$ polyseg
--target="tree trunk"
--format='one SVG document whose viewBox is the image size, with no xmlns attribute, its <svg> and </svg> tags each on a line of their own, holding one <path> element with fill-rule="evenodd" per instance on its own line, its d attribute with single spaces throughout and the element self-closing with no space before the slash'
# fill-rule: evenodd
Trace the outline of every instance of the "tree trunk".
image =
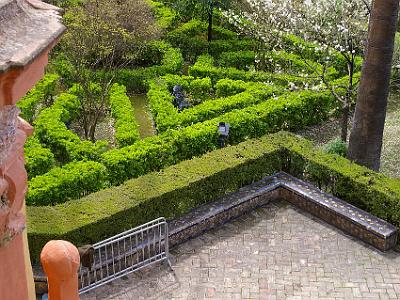
<svg viewBox="0 0 400 300">
<path fill-rule="evenodd" d="M 342 111 L 341 130 L 341 140 L 346 143 L 347 141 L 348 130 L 348 126 L 350 111 L 349 102 L 351 102 L 347 99 L 346 98 L 346 102 L 343 106 Z"/>
<path fill-rule="evenodd" d="M 375 0 L 371 12 L 368 39 L 358 96 L 352 132 L 351 132 L 348 155 L 351 160 L 377 171 L 379 170 L 384 126 L 386 116 L 387 100 L 389 91 L 391 67 L 394 45 L 394 39 L 397 26 L 397 21 L 399 5 L 399 0 Z"/>
<path fill-rule="evenodd" d="M 213 20 L 213 5 L 211 2 L 210 5 L 208 15 L 208 42 L 211 42 L 212 40 L 212 36 Z"/>
</svg>

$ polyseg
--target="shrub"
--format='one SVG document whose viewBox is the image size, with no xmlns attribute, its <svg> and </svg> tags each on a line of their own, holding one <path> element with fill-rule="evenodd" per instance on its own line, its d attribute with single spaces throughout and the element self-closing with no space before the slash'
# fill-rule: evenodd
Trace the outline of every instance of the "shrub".
<svg viewBox="0 0 400 300">
<path fill-rule="evenodd" d="M 175 48 L 171 48 L 169 44 L 164 43 L 164 47 L 162 50 L 164 54 L 162 60 L 161 65 L 157 66 L 153 66 L 145 68 L 131 69 L 122 69 L 118 70 L 116 77 L 116 82 L 125 85 L 129 92 L 143 92 L 147 90 L 149 80 L 166 74 L 170 73 L 174 74 L 179 72 L 182 68 L 183 64 L 183 58 L 180 50 Z"/>
<path fill-rule="evenodd" d="M 35 135 L 28 138 L 26 143 L 24 147 L 25 157 L 25 165 L 28 173 L 29 179 L 34 177 L 45 173 L 49 171 L 55 165 L 55 161 L 53 153 L 48 149 L 42 146 L 40 142 Z"/>
<path fill-rule="evenodd" d="M 227 78 L 237 80 L 260 82 L 271 82 L 278 85 L 287 86 L 295 85 L 298 87 L 302 87 L 306 84 L 319 84 L 319 78 L 316 76 L 305 75 L 305 77 L 287 74 L 275 74 L 266 72 L 258 71 L 249 72 L 232 68 L 221 68 L 213 66 L 213 58 L 208 55 L 201 55 L 194 66 L 190 67 L 189 74 L 194 77 L 209 77 L 215 82 L 221 79 Z"/>
<path fill-rule="evenodd" d="M 324 151 L 330 154 L 335 154 L 339 155 L 343 157 L 346 157 L 347 153 L 347 144 L 344 142 L 339 138 L 338 138 L 331 141 L 324 147 Z"/>
<path fill-rule="evenodd" d="M 126 94 L 126 87 L 115 83 L 110 90 L 110 100 L 111 114 L 115 120 L 114 124 L 115 130 L 115 136 L 118 146 L 122 147 L 130 145 L 137 141 L 139 138 L 138 125 L 135 119 L 134 115 L 134 111 L 131 102 L 130 98 Z"/>
<path fill-rule="evenodd" d="M 255 63 L 255 52 L 253 51 L 237 51 L 235 52 L 223 52 L 220 56 L 218 62 L 221 67 L 233 67 L 242 70 L 249 70 L 250 67 L 254 67 Z"/>
<path fill-rule="evenodd" d="M 164 167 L 214 149 L 218 146 L 218 123 L 222 121 L 227 122 L 231 125 L 231 132 L 228 143 L 236 144 L 248 138 L 258 137 L 264 134 L 278 131 L 282 129 L 297 130 L 309 125 L 316 124 L 329 117 L 332 107 L 332 96 L 327 92 L 302 91 L 283 95 L 281 97 L 239 110 L 234 111 L 221 115 L 216 118 L 178 130 L 169 130 L 158 136 L 145 139 L 125 148 L 110 150 L 102 155 L 102 161 L 109 173 L 109 179 L 112 184 L 119 184 L 128 179 L 142 175 L 153 170 L 158 170 Z"/>
<path fill-rule="evenodd" d="M 207 100 L 198 105 L 178 113 L 177 109 L 172 104 L 172 97 L 168 89 L 169 83 L 173 80 L 169 76 L 164 83 L 161 78 L 156 83 L 151 85 L 151 88 L 148 93 L 149 101 L 155 118 L 158 131 L 162 132 L 170 128 L 185 127 L 200 122 L 214 118 L 222 114 L 235 109 L 239 109 L 259 103 L 283 92 L 282 88 L 261 83 L 251 83 L 238 82 L 231 80 L 222 80 L 225 84 L 224 90 L 234 90 L 226 86 L 230 85 L 233 86 L 237 85 L 242 88 L 242 92 L 232 96 L 224 98 Z M 184 77 L 189 81 L 185 84 L 190 86 L 188 90 L 196 83 L 197 85 L 197 80 L 190 81 L 192 78 Z M 205 87 L 205 91 L 212 84 L 208 78 L 209 83 Z M 178 78 L 175 82 L 183 83 L 183 79 L 179 80 Z M 216 85 L 220 90 L 222 84 Z"/>
<path fill-rule="evenodd" d="M 157 20 L 156 21 L 159 27 L 164 30 L 167 30 L 174 26 L 177 23 L 179 15 L 173 10 L 162 3 L 157 1 L 147 0 L 147 1 L 154 10 L 155 14 Z"/>
<path fill-rule="evenodd" d="M 79 198 L 106 187 L 106 168 L 101 164 L 96 162 L 89 161 L 85 162 L 73 162 L 61 167 L 54 168 L 46 174 L 37 176 L 29 181 L 29 189 L 26 198 L 27 204 L 33 206 L 41 206 L 52 205 L 65 202 L 71 199 Z"/>
<path fill-rule="evenodd" d="M 28 122 L 32 123 L 36 114 L 37 110 L 37 106 L 42 102 L 45 104 L 52 101 L 55 93 L 56 86 L 59 76 L 55 74 L 46 74 L 44 78 L 36 84 L 36 85 L 33 89 L 29 91 L 27 95 L 22 98 L 16 105 L 21 111 L 21 117 L 28 121 Z"/>
<path fill-rule="evenodd" d="M 178 217 L 200 205 L 218 198 L 226 194 L 281 170 L 312 182 L 346 201 L 363 209 L 398 226 L 400 225 L 400 185 L 396 181 L 357 165 L 340 156 L 327 154 L 315 149 L 310 142 L 288 133 L 281 133 L 265 136 L 256 140 L 250 140 L 233 147 L 229 147 L 209 153 L 201 157 L 186 161 L 157 173 L 153 173 L 129 181 L 120 186 L 98 192 L 82 199 L 51 207 L 28 207 L 29 235 L 30 248 L 33 260 L 36 261 L 43 246 L 49 239 L 66 239 L 78 245 L 93 243 L 162 216 L 170 219 Z"/>
<path fill-rule="evenodd" d="M 79 114 L 79 102 L 76 95 L 68 93 L 62 93 L 57 98 L 52 106 L 47 108 L 42 111 L 34 122 L 35 128 L 35 133 L 40 142 L 49 147 L 57 160 L 64 163 L 73 160 L 98 160 L 101 152 L 104 152 L 107 142 L 101 141 L 94 143 L 87 141 L 81 141 L 78 135 L 68 129 L 66 123 L 70 122 L 76 118 Z"/>
</svg>

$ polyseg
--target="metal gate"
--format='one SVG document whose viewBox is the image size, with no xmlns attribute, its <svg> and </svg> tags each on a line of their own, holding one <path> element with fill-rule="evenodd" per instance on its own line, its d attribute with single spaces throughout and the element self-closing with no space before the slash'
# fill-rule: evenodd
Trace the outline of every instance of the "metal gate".
<svg viewBox="0 0 400 300">
<path fill-rule="evenodd" d="M 107 283 L 126 275 L 158 262 L 166 261 L 170 267 L 168 240 L 168 225 L 164 217 L 155 220 L 112 237 L 94 245 L 93 265 L 90 269 L 81 265 L 79 273 L 79 293 L 82 294 Z"/>
</svg>

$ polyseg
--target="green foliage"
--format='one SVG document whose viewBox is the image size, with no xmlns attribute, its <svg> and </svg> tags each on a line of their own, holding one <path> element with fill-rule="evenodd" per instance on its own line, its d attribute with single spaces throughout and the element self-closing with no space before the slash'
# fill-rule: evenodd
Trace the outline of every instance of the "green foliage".
<svg viewBox="0 0 400 300">
<path fill-rule="evenodd" d="M 208 25 L 207 23 L 196 19 L 193 19 L 186 23 L 185 23 L 176 29 L 167 34 L 166 39 L 174 46 L 180 48 L 186 60 L 193 61 L 199 56 L 207 52 L 216 57 L 218 57 L 221 52 L 247 50 L 254 49 L 255 45 L 254 40 L 243 38 L 239 38 L 238 34 L 220 26 L 213 26 L 213 40 L 209 43 L 207 40 L 207 29 Z"/>
<path fill-rule="evenodd" d="M 106 152 L 102 156 L 102 161 L 108 170 L 110 182 L 117 185 L 128 179 L 142 175 L 150 171 L 159 169 L 185 159 L 189 159 L 194 156 L 203 154 L 218 147 L 218 123 L 222 121 L 227 122 L 231 125 L 231 132 L 228 143 L 236 144 L 248 138 L 258 137 L 264 134 L 278 131 L 282 129 L 298 130 L 310 125 L 316 124 L 328 118 L 332 109 L 332 96 L 326 92 L 301 91 L 294 93 L 285 94 L 272 100 L 227 113 L 210 120 L 192 125 L 179 130 L 169 130 L 160 135 L 140 141 L 131 146 Z"/>
<path fill-rule="evenodd" d="M 49 147 L 57 160 L 61 162 L 66 162 L 74 160 L 98 160 L 100 153 L 105 151 L 107 143 L 103 141 L 99 141 L 95 143 L 80 140 L 79 136 L 67 128 L 66 123 L 68 123 L 75 119 L 79 114 L 79 107 L 80 105 L 77 96 L 66 92 L 59 95 L 52 106 L 42 110 L 42 111 L 34 122 L 35 128 L 35 133 L 40 142 Z M 72 88 L 70 92 L 75 91 Z"/>
<path fill-rule="evenodd" d="M 179 17 L 178 13 L 174 10 L 166 6 L 162 3 L 157 1 L 150 0 L 146 0 L 153 9 L 157 20 L 156 21 L 159 27 L 164 30 L 167 30 L 174 26 L 178 21 Z"/>
<path fill-rule="evenodd" d="M 127 146 L 132 144 L 139 139 L 138 125 L 135 119 L 134 114 L 134 110 L 130 98 L 126 94 L 126 87 L 115 83 L 110 90 L 110 100 L 111 114 L 115 120 L 114 125 L 115 131 L 115 137 L 119 147 Z"/>
<path fill-rule="evenodd" d="M 52 205 L 65 202 L 71 199 L 79 198 L 106 187 L 106 169 L 102 164 L 90 161 L 86 162 L 80 161 L 82 162 L 73 162 L 61 167 L 54 168 L 46 174 L 37 176 L 29 181 L 29 188 L 26 199 L 27 204 L 31 206 L 41 206 Z"/>
<path fill-rule="evenodd" d="M 158 44 L 163 47 L 159 49 L 163 54 L 161 65 L 144 68 L 130 69 L 119 69 L 116 75 L 116 82 L 125 85 L 129 92 L 145 92 L 148 86 L 148 81 L 155 78 L 159 76 L 165 75 L 169 73 L 175 74 L 179 72 L 182 68 L 183 64 L 183 58 L 180 50 L 175 48 L 171 48 L 169 44 L 165 43 Z"/>
<path fill-rule="evenodd" d="M 343 157 L 346 157 L 347 153 L 347 144 L 340 139 L 338 138 L 331 141 L 324 147 L 324 151 L 330 154 L 335 154 L 339 155 Z"/>
<path fill-rule="evenodd" d="M 25 165 L 28 173 L 29 179 L 34 177 L 45 173 L 49 171 L 55 165 L 55 161 L 53 153 L 47 148 L 43 147 L 37 137 L 33 136 L 28 138 L 26 143 L 24 147 L 25 157 Z"/>
<path fill-rule="evenodd" d="M 218 62 L 221 67 L 233 67 L 242 70 L 249 70 L 250 68 L 255 66 L 255 60 L 256 56 L 254 51 L 248 51 L 223 52 L 220 56 Z"/>
<path fill-rule="evenodd" d="M 195 94 L 192 89 L 196 89 L 204 94 L 211 89 L 211 81 L 209 78 L 199 79 L 195 79 L 185 76 L 181 77 L 177 76 L 165 76 L 153 83 L 148 93 L 149 102 L 154 116 L 158 131 L 163 132 L 168 129 L 184 127 L 211 119 L 235 109 L 241 109 L 259 103 L 283 92 L 283 88 L 268 85 L 263 83 L 259 83 L 236 81 L 226 79 L 219 81 L 216 85 L 217 93 L 229 95 L 231 96 L 218 99 L 211 99 L 204 101 L 198 105 L 180 112 L 172 105 L 173 97 L 170 92 L 173 85 L 178 84 L 182 85 L 187 93 Z"/>
<path fill-rule="evenodd" d="M 196 77 L 210 77 L 215 82 L 221 79 L 230 78 L 228 79 L 259 82 L 271 82 L 275 84 L 288 87 L 294 84 L 297 87 L 302 87 L 306 84 L 314 84 L 319 82 L 319 77 L 305 74 L 304 76 L 285 74 L 264 72 L 260 71 L 249 72 L 233 68 L 222 68 L 213 66 L 214 59 L 208 55 L 201 55 L 194 66 L 190 67 L 189 72 L 190 75 Z"/>
<path fill-rule="evenodd" d="M 44 78 L 36 84 L 36 85 L 33 89 L 29 91 L 27 95 L 22 98 L 17 104 L 17 106 L 21 111 L 21 117 L 28 121 L 28 122 L 32 123 L 37 112 L 38 104 L 47 104 L 51 102 L 54 96 L 59 76 L 55 74 L 46 74 Z"/>
<path fill-rule="evenodd" d="M 212 90 L 212 83 L 210 78 L 208 77 L 204 77 L 206 78 L 198 78 L 191 81 L 190 86 L 190 91 L 191 95 L 195 98 L 204 99 L 209 98 Z"/>
<path fill-rule="evenodd" d="M 129 181 L 120 186 L 98 192 L 82 199 L 50 207 L 28 207 L 29 233 L 30 248 L 34 262 L 38 260 L 38 256 L 43 246 L 48 240 L 61 238 L 72 242 L 77 245 L 93 243 L 161 216 L 171 219 L 181 216 L 197 206 L 216 199 L 226 194 L 281 170 L 312 182 L 329 192 L 400 227 L 400 186 L 397 182 L 363 167 L 359 166 L 340 156 L 327 154 L 314 148 L 308 141 L 288 133 L 282 132 L 272 135 L 268 135 L 256 140 L 249 140 L 238 145 L 211 152 L 201 157 L 182 162 L 157 173 L 153 173 Z"/>
</svg>

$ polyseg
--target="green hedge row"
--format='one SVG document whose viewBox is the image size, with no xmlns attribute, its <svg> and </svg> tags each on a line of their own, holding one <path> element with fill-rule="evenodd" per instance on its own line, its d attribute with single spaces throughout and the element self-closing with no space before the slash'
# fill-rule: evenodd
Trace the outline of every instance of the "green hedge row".
<svg viewBox="0 0 400 300">
<path fill-rule="evenodd" d="M 37 118 L 34 123 L 35 127 L 35 134 L 40 141 L 40 142 L 49 147 L 57 160 L 63 163 L 75 160 L 98 160 L 101 153 L 107 148 L 107 141 L 99 141 L 95 143 L 88 141 L 81 141 L 78 135 L 68 129 L 66 123 L 70 122 L 78 116 L 80 103 L 77 96 L 71 93 L 76 88 L 73 88 L 68 92 L 63 93 L 56 97 L 54 104 L 47 108 L 43 109 Z"/>
<path fill-rule="evenodd" d="M 237 94 L 222 98 L 205 101 L 198 105 L 180 112 L 172 105 L 172 98 L 169 87 L 171 82 L 178 82 L 182 83 L 186 79 L 190 80 L 192 77 L 177 78 L 174 80 L 169 75 L 164 82 L 162 77 L 151 85 L 148 95 L 149 102 L 153 113 L 158 131 L 162 132 L 168 129 L 184 127 L 200 122 L 211 119 L 235 109 L 239 109 L 259 103 L 283 92 L 283 88 L 262 83 L 257 83 L 228 80 L 222 80 L 216 84 L 217 94 L 227 94 L 228 92 L 237 91 Z M 182 85 L 187 87 L 185 92 L 190 91 L 198 86 L 195 84 L 197 79 Z"/>
<path fill-rule="evenodd" d="M 219 80 L 227 78 L 229 79 L 258 82 L 271 82 L 278 85 L 290 87 L 294 85 L 299 88 L 303 88 L 305 85 L 314 84 L 319 84 L 320 79 L 315 75 L 311 75 L 305 74 L 301 76 L 298 76 L 290 74 L 272 73 L 260 71 L 254 71 L 250 72 L 233 68 L 223 68 L 214 66 L 214 59 L 209 55 L 201 55 L 193 66 L 190 67 L 189 72 L 190 75 L 196 77 L 210 77 L 214 83 Z"/>
<path fill-rule="evenodd" d="M 166 6 L 162 3 L 157 1 L 150 0 L 146 0 L 147 3 L 154 9 L 154 13 L 157 20 L 157 23 L 160 28 L 164 30 L 167 30 L 171 28 L 176 25 L 176 24 L 179 20 L 179 16 L 177 12 Z"/>
<path fill-rule="evenodd" d="M 273 73 L 283 72 L 286 74 L 323 74 L 323 66 L 316 62 L 311 60 L 301 58 L 301 57 L 293 53 L 289 53 L 283 50 L 279 51 L 275 51 L 260 53 L 257 54 L 253 51 L 223 52 L 218 61 L 219 65 L 224 68 L 229 67 L 233 67 L 242 70 L 249 70 L 249 68 L 254 68 L 256 60 L 258 60 L 258 64 L 262 71 L 265 71 Z M 325 72 L 327 79 L 334 79 L 339 76 L 339 72 L 333 67 L 329 67 Z"/>
<path fill-rule="evenodd" d="M 195 19 L 193 19 L 167 34 L 166 39 L 175 47 L 180 48 L 186 60 L 193 61 L 200 55 L 208 52 L 213 56 L 218 57 L 220 53 L 229 51 L 252 50 L 255 48 L 255 44 L 254 40 L 240 37 L 238 34 L 225 28 L 215 25 L 213 28 L 213 40 L 209 43 L 207 40 L 207 29 L 208 25 L 206 22 Z"/>
<path fill-rule="evenodd" d="M 79 198 L 106 187 L 106 169 L 101 163 L 90 161 L 81 161 L 67 164 L 61 168 L 61 167 L 54 168 L 44 175 L 40 175 L 35 177 L 29 181 L 29 191 L 26 198 L 27 204 L 33 206 L 43 206 L 66 202 L 71 199 Z"/>
<path fill-rule="evenodd" d="M 47 172 L 54 167 L 55 163 L 55 159 L 53 154 L 50 149 L 43 147 L 43 146 L 35 135 L 28 138 L 24 146 L 25 158 L 25 166 L 27 170 L 30 179 L 36 176 L 43 174 Z"/>
<path fill-rule="evenodd" d="M 215 149 L 218 144 L 217 124 L 221 121 L 231 123 L 231 132 L 228 142 L 232 144 L 238 143 L 248 138 L 260 136 L 264 134 L 278 131 L 282 129 L 297 130 L 309 125 L 317 124 L 329 117 L 332 110 L 333 102 L 331 95 L 327 92 L 313 92 L 308 90 L 286 94 L 269 101 L 265 101 L 259 104 L 224 114 L 210 120 L 192 125 L 179 130 L 169 130 L 158 136 L 140 141 L 131 146 L 119 149 L 110 150 L 102 155 L 102 161 L 107 168 L 110 182 L 114 185 L 120 184 L 128 179 L 142 175 L 153 170 L 157 170 L 161 168 L 206 152 Z"/>
<path fill-rule="evenodd" d="M 282 129 L 295 130 L 302 129 L 307 126 L 317 124 L 330 116 L 333 103 L 331 95 L 327 92 L 302 91 L 282 95 L 255 105 L 221 115 L 216 118 L 189 126 L 179 130 L 169 130 L 159 135 L 141 140 L 130 146 L 118 149 L 113 149 L 102 154 L 100 162 L 106 167 L 108 177 L 106 181 L 98 184 L 105 184 L 118 185 L 129 179 L 134 178 L 190 158 L 201 155 L 218 147 L 218 123 L 222 121 L 230 123 L 231 129 L 228 143 L 236 144 L 250 138 L 258 137 L 264 134 L 278 131 Z M 39 200 L 48 198 L 46 185 L 48 181 L 38 182 L 35 186 L 31 185 L 27 197 L 34 193 Z M 63 177 L 57 173 L 58 182 L 62 185 Z M 76 193 L 74 192 L 65 191 L 65 193 Z"/>
<path fill-rule="evenodd" d="M 134 109 L 131 102 L 130 98 L 126 94 L 126 89 L 124 85 L 114 84 L 111 88 L 109 97 L 111 112 L 112 117 L 114 118 L 115 138 L 117 142 L 118 147 L 123 147 L 131 145 L 139 139 L 138 125 L 134 116 Z"/>
<path fill-rule="evenodd" d="M 180 73 L 183 66 L 184 61 L 180 50 L 176 48 L 172 48 L 170 44 L 161 41 L 158 43 L 159 49 L 163 54 L 161 65 L 158 65 L 145 68 L 129 69 L 119 69 L 116 75 L 115 81 L 125 86 L 129 92 L 143 92 L 147 90 L 148 84 L 148 80 L 171 73 L 173 74 Z"/>
<path fill-rule="evenodd" d="M 32 123 L 37 112 L 37 106 L 42 102 L 47 102 L 51 101 L 54 96 L 59 76 L 55 74 L 46 74 L 42 80 L 37 83 L 35 87 L 28 92 L 16 105 L 21 111 L 21 117 L 30 123 Z"/>
<path fill-rule="evenodd" d="M 63 239 L 68 240 L 79 246 L 84 244 L 93 243 L 159 217 L 176 218 L 202 204 L 213 200 L 269 175 L 282 170 L 315 183 L 325 183 L 333 194 L 399 226 L 400 226 L 400 187 L 399 183 L 351 162 L 337 155 L 330 155 L 315 149 L 310 142 L 288 133 L 282 132 L 277 134 L 265 136 L 259 139 L 246 141 L 238 145 L 211 152 L 201 157 L 182 162 L 157 173 L 153 173 L 129 181 L 120 186 L 101 191 L 81 199 L 52 207 L 28 207 L 28 234 L 32 260 L 38 261 L 39 254 L 44 244 L 50 239 Z"/>
</svg>

